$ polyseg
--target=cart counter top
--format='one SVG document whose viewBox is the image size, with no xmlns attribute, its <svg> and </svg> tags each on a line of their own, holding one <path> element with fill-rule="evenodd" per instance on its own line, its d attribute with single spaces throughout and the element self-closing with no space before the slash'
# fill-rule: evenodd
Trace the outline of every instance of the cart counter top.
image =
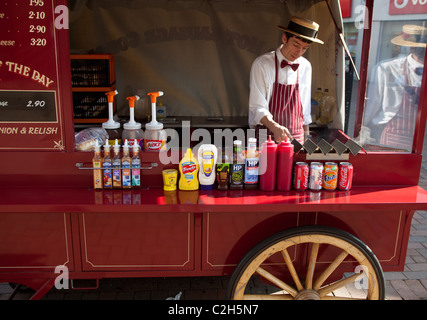
<svg viewBox="0 0 427 320">
<path fill-rule="evenodd" d="M 85 188 L 0 188 L 0 212 L 156 212 L 268 212 L 301 212 L 373 209 L 377 208 L 388 209 L 427 210 L 427 191 L 418 186 L 397 187 L 355 187 L 349 191 L 315 191 L 264 192 L 259 190 L 199 191 L 183 191 L 179 190 L 167 192 L 159 188 L 135 190 L 103 190 L 97 191 Z"/>
</svg>

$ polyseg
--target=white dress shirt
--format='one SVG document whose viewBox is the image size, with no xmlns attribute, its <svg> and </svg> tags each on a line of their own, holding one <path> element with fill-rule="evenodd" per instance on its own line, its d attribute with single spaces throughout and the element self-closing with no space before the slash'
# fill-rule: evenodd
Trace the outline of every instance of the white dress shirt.
<svg viewBox="0 0 427 320">
<path fill-rule="evenodd" d="M 275 59 L 274 50 L 257 58 L 253 63 L 250 74 L 249 118 L 249 126 L 254 129 L 256 125 L 260 124 L 260 120 L 265 116 L 273 117 L 269 110 L 269 102 L 272 95 L 273 87 L 275 80 Z M 278 82 L 281 84 L 295 84 L 297 80 L 297 72 L 298 72 L 299 89 L 303 110 L 304 125 L 308 125 L 312 122 L 311 115 L 311 92 L 312 70 L 311 64 L 306 58 L 301 57 L 291 63 L 299 63 L 298 71 L 294 71 L 289 67 L 281 68 L 280 64 L 282 60 L 286 60 L 280 50 L 282 45 L 276 51 L 278 62 L 277 71 L 278 69 Z"/>
</svg>

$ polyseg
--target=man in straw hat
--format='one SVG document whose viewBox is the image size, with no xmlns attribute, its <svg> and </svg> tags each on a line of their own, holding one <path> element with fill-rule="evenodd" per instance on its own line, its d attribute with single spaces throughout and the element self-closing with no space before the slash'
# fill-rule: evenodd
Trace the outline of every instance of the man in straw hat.
<svg viewBox="0 0 427 320">
<path fill-rule="evenodd" d="M 313 42 L 323 44 L 317 37 L 319 25 L 313 21 L 297 17 L 292 17 L 287 27 L 279 26 L 283 33 L 281 46 L 275 51 L 267 53 L 257 58 L 252 65 L 250 76 L 249 123 L 251 128 L 266 127 L 278 143 L 286 138 L 291 139 L 295 137 L 300 143 L 304 143 L 304 136 L 308 134 L 308 126 L 311 122 L 311 88 L 312 70 L 310 62 L 302 56 Z"/>
<path fill-rule="evenodd" d="M 392 43 L 398 46 L 409 48 L 410 52 L 407 56 L 381 62 L 375 67 L 368 90 L 368 98 L 364 117 L 366 126 L 371 130 L 371 136 L 377 143 L 407 150 L 411 150 L 412 145 L 419 99 L 426 48 L 427 36 L 427 28 L 417 25 L 404 25 L 402 33 L 391 40 Z"/>
</svg>

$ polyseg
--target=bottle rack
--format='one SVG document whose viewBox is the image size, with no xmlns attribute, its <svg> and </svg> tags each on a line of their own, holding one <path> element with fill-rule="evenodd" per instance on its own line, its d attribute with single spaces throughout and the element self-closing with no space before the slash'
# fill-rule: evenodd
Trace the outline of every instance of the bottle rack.
<svg viewBox="0 0 427 320">
<path fill-rule="evenodd" d="M 99 168 L 95 168 L 90 166 L 92 164 L 79 162 L 74 165 L 80 170 L 103 170 L 107 169 L 111 170 L 116 169 L 133 169 L 150 170 L 155 168 L 158 167 L 158 163 L 153 162 L 149 163 L 149 166 L 142 166 L 138 168 L 126 167 L 116 167 L 102 168 L 104 167 Z"/>
<path fill-rule="evenodd" d="M 108 102 L 105 93 L 116 89 L 115 78 L 114 56 L 109 54 L 91 54 L 89 55 L 71 55 L 71 75 L 73 99 L 74 123 L 100 123 L 108 121 Z M 113 108 L 113 112 L 116 112 L 116 103 L 114 100 Z"/>
</svg>

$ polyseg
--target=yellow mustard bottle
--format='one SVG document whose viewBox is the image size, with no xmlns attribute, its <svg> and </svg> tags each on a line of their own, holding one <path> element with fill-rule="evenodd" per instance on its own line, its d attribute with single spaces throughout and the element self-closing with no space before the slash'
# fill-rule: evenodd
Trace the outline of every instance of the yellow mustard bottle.
<svg viewBox="0 0 427 320">
<path fill-rule="evenodd" d="M 101 171 L 102 165 L 102 161 L 100 147 L 97 139 L 94 148 L 94 152 L 95 150 L 94 156 L 92 160 L 93 168 L 94 168 L 93 173 L 94 189 L 101 189 L 103 188 L 102 169 Z"/>
<path fill-rule="evenodd" d="M 199 166 L 198 162 L 191 149 L 189 147 L 185 153 L 179 164 L 180 177 L 179 182 L 179 190 L 198 190 L 199 188 L 198 174 Z"/>
</svg>

